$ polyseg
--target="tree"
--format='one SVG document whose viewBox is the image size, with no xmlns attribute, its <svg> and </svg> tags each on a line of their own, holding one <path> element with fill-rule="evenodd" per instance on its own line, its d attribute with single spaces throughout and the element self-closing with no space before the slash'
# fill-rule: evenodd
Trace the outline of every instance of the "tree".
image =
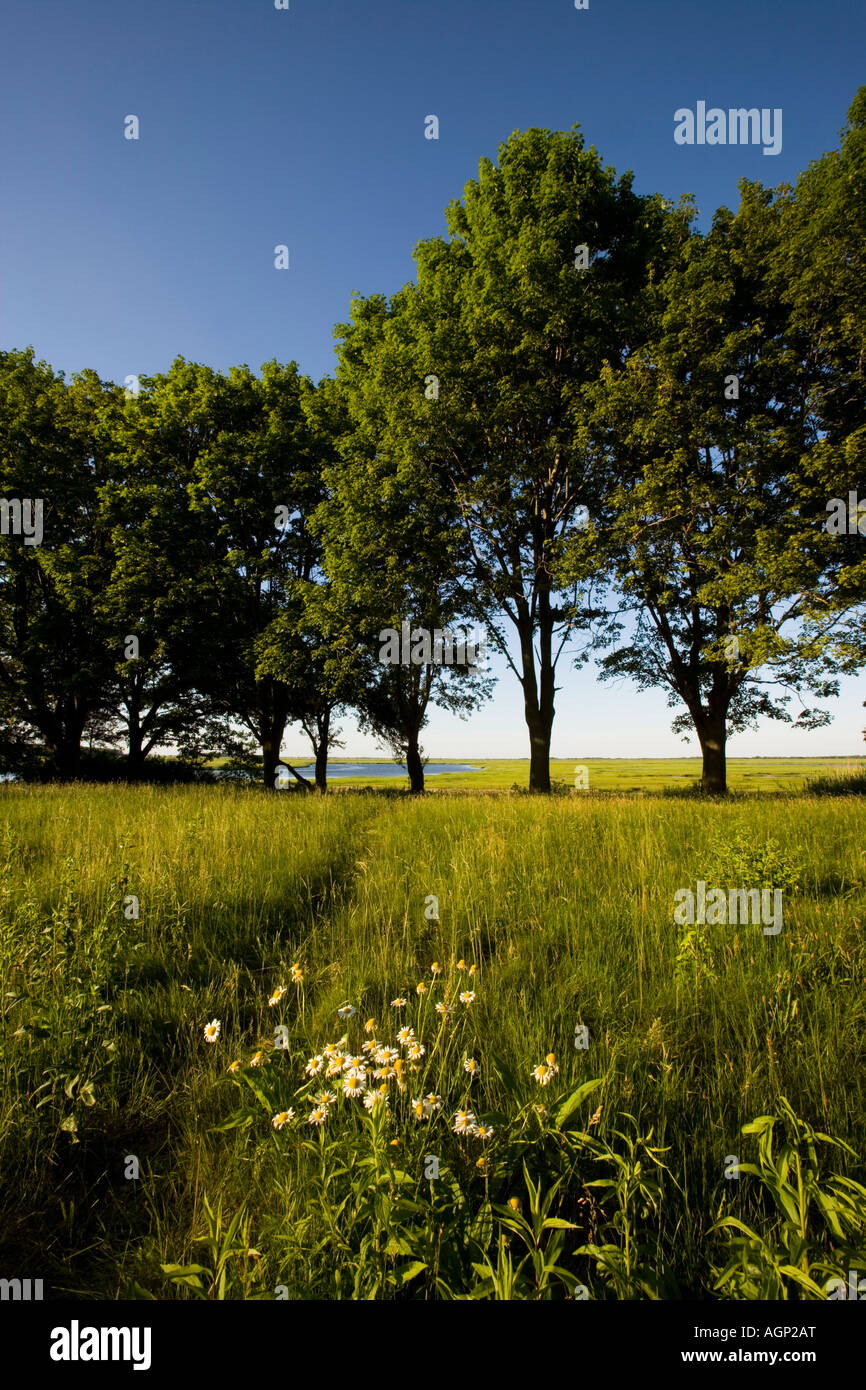
<svg viewBox="0 0 866 1390">
<path fill-rule="evenodd" d="M 98 715 L 111 670 L 111 658 L 98 601 L 111 572 L 110 536 L 100 502 L 100 486 L 108 480 L 110 466 L 98 432 L 98 419 L 105 402 L 118 394 L 118 388 L 86 370 L 67 382 L 28 350 L 0 354 L 0 486 L 5 499 L 42 506 L 41 536 L 30 546 L 22 533 L 0 536 L 0 685 L 6 718 L 39 734 L 47 753 L 50 773 L 63 781 L 74 778 L 78 770 L 82 734 L 89 720 Z"/>
<path fill-rule="evenodd" d="M 298 587 L 311 579 L 318 562 L 318 547 L 308 527 L 309 517 L 323 496 L 317 442 L 307 422 L 303 401 L 315 389 L 309 379 L 299 375 L 295 362 L 282 366 L 273 361 L 264 364 L 260 381 L 246 368 L 233 368 L 219 388 L 229 402 L 230 419 L 196 461 L 190 491 L 192 511 L 206 532 L 211 553 L 208 583 L 217 598 L 219 630 L 208 673 L 200 678 L 200 688 L 253 735 L 263 748 L 263 786 L 273 791 L 284 731 L 289 719 L 310 709 L 306 697 L 299 698 L 297 672 L 285 680 L 274 660 L 277 638 L 284 639 L 291 610 L 298 616 Z M 309 783 L 293 768 L 289 769 L 303 786 Z"/>
<path fill-rule="evenodd" d="M 464 716 L 488 697 L 493 682 L 457 648 L 448 649 L 447 637 L 472 608 L 472 598 L 459 574 L 460 525 L 452 500 L 427 468 L 391 447 L 387 429 L 388 391 L 379 376 L 379 342 L 400 314 L 400 297 L 389 310 L 380 298 L 358 308 L 351 348 L 342 354 L 337 381 L 323 386 L 320 398 L 328 412 L 336 449 L 322 475 L 328 492 L 311 523 L 322 544 L 327 587 L 310 596 L 309 610 L 326 642 L 325 668 L 348 702 L 357 708 L 361 724 L 406 764 L 412 794 L 424 792 L 424 761 L 420 738 L 432 703 Z M 388 632 L 401 635 L 398 645 L 386 642 Z M 442 650 L 435 650 L 438 631 Z M 447 660 L 463 655 L 462 663 Z"/>
<path fill-rule="evenodd" d="M 601 661 L 603 678 L 627 675 L 642 688 L 667 687 L 670 703 L 686 705 L 673 728 L 695 728 L 703 756 L 702 788 L 725 792 L 727 734 L 752 726 L 762 717 L 786 720 L 792 691 L 824 698 L 839 692 L 829 647 L 809 626 L 816 593 L 833 580 L 830 538 L 800 512 L 797 492 L 804 462 L 821 455 L 821 430 L 809 394 L 811 375 L 771 275 L 782 237 L 782 210 L 769 191 L 743 181 L 738 215 L 721 208 L 707 237 L 693 236 L 664 282 L 664 311 L 653 340 L 617 368 L 607 366 L 595 391 L 594 427 L 608 489 L 595 534 L 581 542 L 610 567 L 620 604 L 602 626 L 601 647 L 618 642 L 626 612 L 635 619 L 626 641 Z M 808 730 L 830 722 L 826 711 L 802 707 L 795 724 Z M 838 626 L 848 608 L 845 602 L 825 609 L 830 629 Z"/>
<path fill-rule="evenodd" d="M 101 500 L 112 541 L 113 561 L 110 579 L 98 601 L 109 638 L 113 670 L 104 694 L 103 709 L 115 728 L 108 742 L 126 741 L 128 776 L 133 781 L 143 776 L 147 756 L 157 747 L 175 744 L 184 756 L 200 759 L 215 753 L 238 751 L 228 712 L 201 689 L 209 675 L 218 638 L 219 606 L 212 539 L 190 506 L 196 461 L 231 421 L 229 404 L 220 390 L 221 379 L 207 368 L 177 359 L 167 375 L 140 378 L 139 392 L 108 402 L 102 412 L 99 432 L 112 452 L 111 480 L 101 489 Z"/>
<path fill-rule="evenodd" d="M 620 361 L 641 342 L 661 268 L 686 231 L 689 210 L 674 212 L 660 199 L 635 195 L 629 174 L 618 179 L 575 130 L 570 133 L 518 132 L 500 149 L 498 167 L 483 159 L 478 180 L 467 183 L 463 203 L 451 202 L 446 213 L 450 238 L 425 241 L 416 248 L 417 285 L 408 285 L 388 308 L 380 298 L 353 301 L 351 322 L 341 327 L 340 364 L 351 374 L 362 363 L 382 395 L 378 413 L 360 389 L 350 401 L 359 428 L 376 451 L 437 474 L 462 527 L 462 575 L 476 612 L 522 685 L 530 747 L 530 789 L 550 791 L 549 752 L 555 709 L 555 671 L 564 646 L 583 621 L 577 582 L 558 587 L 556 573 L 564 543 L 598 502 L 585 435 L 584 388 L 596 379 L 604 360 Z M 517 637 L 516 661 L 504 634 L 509 623 Z M 374 438 L 371 424 L 379 416 L 383 432 Z"/>
<path fill-rule="evenodd" d="M 232 752 L 235 724 L 250 733 L 262 748 L 264 787 L 273 791 L 283 734 L 293 706 L 291 685 L 261 663 L 277 630 L 283 631 L 296 584 L 308 578 L 316 563 L 316 548 L 305 521 L 322 496 L 315 448 L 303 409 L 303 397 L 314 388 L 292 364 L 265 363 L 259 379 L 246 366 L 232 368 L 227 376 L 177 358 L 167 375 L 141 378 L 139 393 L 126 401 L 121 421 L 111 421 L 117 448 L 126 461 L 125 481 L 111 500 L 118 560 L 105 606 L 113 612 L 115 627 L 140 636 L 140 656 L 117 673 L 135 745 L 144 748 L 171 733 L 182 747 L 199 752 L 219 737 Z"/>
<path fill-rule="evenodd" d="M 827 531 L 826 569 L 806 604 L 806 627 L 813 644 L 825 654 L 828 665 L 851 675 L 866 662 L 866 629 L 862 610 L 866 597 L 866 347 L 866 86 L 860 88 L 849 110 L 839 149 L 827 152 L 799 176 L 795 189 L 784 185 L 781 191 L 781 237 L 771 269 L 773 290 L 791 311 L 791 334 L 803 367 L 819 441 L 802 460 L 794 481 L 802 527 L 801 544 L 810 544 L 810 532 Z"/>
</svg>

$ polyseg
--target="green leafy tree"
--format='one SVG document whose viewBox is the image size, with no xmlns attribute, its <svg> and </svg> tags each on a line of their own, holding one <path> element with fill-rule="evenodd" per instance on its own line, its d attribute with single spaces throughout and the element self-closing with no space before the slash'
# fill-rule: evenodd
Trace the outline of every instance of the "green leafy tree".
<svg viewBox="0 0 866 1390">
<path fill-rule="evenodd" d="M 392 302 L 353 300 L 351 323 L 343 326 L 339 355 L 345 374 L 367 373 L 349 404 L 372 452 L 434 473 L 462 527 L 461 570 L 476 611 L 522 685 L 530 748 L 530 788 L 550 791 L 549 752 L 555 709 L 555 672 L 563 647 L 585 621 L 586 600 L 579 590 L 592 571 L 561 584 L 557 575 L 563 545 L 598 504 L 582 394 L 607 360 L 619 361 L 642 340 L 661 269 L 685 232 L 689 210 L 674 211 L 659 198 L 635 195 L 629 174 L 619 177 L 573 132 L 518 131 L 500 148 L 498 165 L 483 159 L 478 177 L 446 211 L 450 239 L 426 240 L 416 248 L 417 285 L 408 285 Z M 516 638 L 516 658 L 511 652 L 506 630 Z"/>
<path fill-rule="evenodd" d="M 813 645 L 826 653 L 828 665 L 852 675 L 866 662 L 866 631 L 862 605 L 866 598 L 866 379 L 866 86 L 860 88 L 849 110 L 839 149 L 827 152 L 800 175 L 795 186 L 781 189 L 782 236 L 771 271 L 774 289 L 791 311 L 791 336 L 804 367 L 810 409 L 817 423 L 819 442 L 802 460 L 795 481 L 803 544 L 809 545 L 815 529 L 829 533 L 825 571 L 806 604 L 806 626 Z"/>
<path fill-rule="evenodd" d="M 328 493 L 311 523 L 322 544 L 328 588 L 311 597 L 310 611 L 327 642 L 326 668 L 358 712 L 360 723 L 406 765 L 412 793 L 424 791 L 424 758 L 420 740 L 432 703 L 464 717 L 488 696 L 493 685 L 478 661 L 469 632 L 470 651 L 456 649 L 474 605 L 460 573 L 459 548 L 461 529 L 452 500 L 425 466 L 391 445 L 387 427 L 389 392 L 379 373 L 384 365 L 379 350 L 382 332 L 388 333 L 402 306 L 399 299 L 389 310 L 380 298 L 358 307 L 352 348 L 342 356 L 337 380 L 321 393 L 335 430 L 336 452 L 323 474 Z M 389 638 L 387 633 L 400 634 L 400 651 Z M 455 640 L 449 652 L 447 633 Z M 408 637 L 403 651 L 405 623 Z"/>
<path fill-rule="evenodd" d="M 196 462 L 231 422 L 228 403 L 220 393 L 221 379 L 205 367 L 176 360 L 168 374 L 141 378 L 139 392 L 107 403 L 100 422 L 101 435 L 113 453 L 112 479 L 102 488 L 102 502 L 112 538 L 113 564 L 110 580 L 97 601 L 111 642 L 112 674 L 102 706 L 114 725 L 107 742 L 126 742 L 128 774 L 132 780 L 143 776 L 147 756 L 158 746 L 177 746 L 185 756 L 200 759 L 213 753 L 238 752 L 228 712 L 202 689 L 209 677 L 214 647 L 218 641 L 219 593 L 213 541 L 191 506 L 190 490 L 194 482 Z"/>
<path fill-rule="evenodd" d="M 666 687 L 671 705 L 685 705 L 673 728 L 696 730 L 703 757 L 702 787 L 709 792 L 726 791 L 726 741 L 729 733 L 753 726 L 761 716 L 791 722 L 787 707 L 793 695 L 823 698 L 838 693 L 837 665 L 828 639 L 852 610 L 835 577 L 832 538 L 797 505 L 805 465 L 823 449 L 822 429 L 809 392 L 813 373 L 792 328 L 790 312 L 774 286 L 773 273 L 784 233 L 781 205 L 767 189 L 742 181 L 740 211 L 719 210 L 708 235 L 692 237 L 663 284 L 664 306 L 651 342 L 618 366 L 607 365 L 593 394 L 597 406 L 592 428 L 599 450 L 599 475 L 607 479 L 607 494 L 594 535 L 577 541 L 578 564 L 593 550 L 616 587 L 618 606 L 601 624 L 600 645 L 616 647 L 601 661 L 603 678 L 628 676 L 642 689 Z M 827 711 L 802 705 L 795 726 L 810 729 L 830 722 Z M 818 593 L 825 596 L 820 637 L 809 623 Z"/>
<path fill-rule="evenodd" d="M 88 723 L 99 715 L 105 687 L 111 676 L 111 659 L 98 599 L 110 576 L 112 559 L 110 535 L 100 501 L 100 488 L 109 479 L 110 461 L 99 437 L 98 422 L 104 403 L 119 391 L 88 370 L 67 381 L 28 350 L 0 353 L 0 489 L 4 498 L 42 502 L 42 535 L 37 544 L 27 545 L 23 533 L 0 536 L 0 705 L 7 728 L 34 731 L 46 752 L 49 774 L 66 781 L 78 773 L 82 735 Z"/>
<path fill-rule="evenodd" d="M 245 367 L 232 369 L 219 388 L 229 403 L 230 419 L 196 462 L 190 492 L 192 510 L 209 539 L 209 583 L 218 600 L 218 627 L 207 673 L 200 678 L 200 688 L 255 738 L 263 750 L 263 786 L 273 790 L 285 726 L 292 717 L 307 715 L 310 705 L 295 668 L 286 680 L 274 661 L 276 639 L 284 637 L 292 612 L 299 617 L 298 588 L 310 580 L 318 565 L 318 546 L 309 529 L 309 517 L 323 496 L 316 440 L 307 422 L 303 400 L 315 389 L 309 379 L 299 376 L 295 362 L 284 366 L 272 361 L 263 365 L 260 380 Z M 290 769 L 301 784 L 307 781 L 294 769 Z"/>
</svg>

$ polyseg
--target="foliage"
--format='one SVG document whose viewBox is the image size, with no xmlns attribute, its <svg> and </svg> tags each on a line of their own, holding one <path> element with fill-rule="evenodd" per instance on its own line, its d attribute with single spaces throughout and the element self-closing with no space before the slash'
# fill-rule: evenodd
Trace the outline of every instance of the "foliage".
<svg viewBox="0 0 866 1390">
<path fill-rule="evenodd" d="M 850 1146 L 818 1130 L 796 1116 L 789 1102 L 783 1096 L 775 1114 L 761 1116 L 742 1127 L 742 1135 L 757 1137 L 758 1163 L 739 1163 L 738 1174 L 756 1178 L 769 1206 L 769 1217 L 761 1233 L 737 1217 L 725 1216 L 711 1230 L 726 1233 L 729 1260 L 723 1268 L 714 1267 L 715 1289 L 725 1298 L 757 1300 L 826 1299 L 836 1279 L 846 1283 L 850 1269 L 866 1270 L 866 1185 L 837 1173 L 823 1179 L 818 1154 L 819 1144 L 853 1152 Z M 775 1127 L 785 1130 L 785 1139 L 774 1153 Z"/>
</svg>

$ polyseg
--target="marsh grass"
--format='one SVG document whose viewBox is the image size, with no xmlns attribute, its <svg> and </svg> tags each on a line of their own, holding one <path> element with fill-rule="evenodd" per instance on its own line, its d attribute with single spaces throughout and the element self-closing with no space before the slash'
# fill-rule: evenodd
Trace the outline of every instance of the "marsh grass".
<svg viewBox="0 0 866 1390">
<path fill-rule="evenodd" d="M 772 1245 L 776 1209 L 753 1174 L 725 1180 L 726 1156 L 747 1157 L 742 1127 L 758 1116 L 792 1113 L 851 1147 L 835 1149 L 838 1175 L 861 1180 L 864 1145 L 864 911 L 866 872 L 862 812 L 854 799 L 793 796 L 725 802 L 656 796 L 406 798 L 376 794 L 286 799 L 249 789 L 120 787 L 2 788 L 0 1202 L 0 1264 L 4 1273 L 44 1278 L 56 1297 L 153 1297 L 326 1298 L 575 1296 L 576 1280 L 594 1297 L 710 1297 L 725 1261 L 723 1217 L 736 1217 Z M 392 1040 L 399 1023 L 410 1022 L 428 1049 L 418 1084 L 443 1096 L 442 1112 L 419 1126 L 395 1089 L 387 1117 L 342 1098 L 320 1131 L 307 1122 L 310 1094 L 330 1083 L 304 1077 L 305 1060 L 346 1033 L 358 1053 L 370 1015 Z M 789 871 L 782 932 L 765 937 L 758 926 L 711 927 L 691 960 L 673 921 L 674 890 L 711 877 L 719 862 Z M 476 965 L 474 1002 L 441 1022 L 433 1013 L 432 962 L 443 963 L 442 986 L 454 991 L 457 960 Z M 485 1144 L 452 1133 L 453 1113 L 464 1106 L 494 1127 Z M 529 1074 L 552 1051 L 560 1066 L 554 1084 L 541 1088 Z M 642 1193 L 632 1144 L 658 1182 Z M 277 1024 L 288 1027 L 288 1051 L 267 1050 Z M 276 1131 L 270 1115 L 292 1106 L 296 1120 Z M 555 1114 L 577 1093 L 585 1096 L 558 1128 Z M 425 1179 L 425 1157 L 439 1158 L 440 1178 Z M 216 1017 L 221 1037 L 209 1046 L 202 1029 Z M 400 993 L 409 1001 L 398 1023 L 389 1002 Z M 140 898 L 140 920 L 124 915 L 130 894 Z M 424 916 L 429 894 L 439 897 L 439 919 Z M 588 1028 L 588 1048 L 574 1047 L 576 1025 Z M 476 1080 L 462 1069 L 467 1055 L 481 1062 Z M 358 1011 L 344 1024 L 336 1010 L 348 1000 Z M 288 988 L 277 1008 L 267 1002 L 278 984 Z M 303 984 L 289 983 L 294 963 L 303 965 Z M 133 1156 L 141 1178 L 124 1177 Z"/>
</svg>

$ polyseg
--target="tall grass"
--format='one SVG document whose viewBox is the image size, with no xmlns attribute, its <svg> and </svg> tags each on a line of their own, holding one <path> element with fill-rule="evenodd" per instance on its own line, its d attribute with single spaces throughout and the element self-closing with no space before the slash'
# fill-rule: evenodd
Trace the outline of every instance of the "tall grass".
<svg viewBox="0 0 866 1390">
<path fill-rule="evenodd" d="M 757 1116 L 791 1114 L 851 1146 L 835 1150 L 836 1173 L 857 1180 L 864 1146 L 864 905 L 866 886 L 863 815 L 854 800 L 796 796 L 725 804 L 656 797 L 448 798 L 414 801 L 368 794 L 309 800 L 227 788 L 3 788 L 0 1117 L 0 1265 L 4 1274 L 43 1277 L 55 1292 L 85 1297 L 397 1297 L 695 1296 L 711 1296 L 728 1256 L 720 1220 L 732 1215 L 772 1241 L 776 1211 L 755 1175 L 725 1178 L 731 1154 L 746 1164 L 752 1139 L 740 1130 Z M 360 1053 L 368 1016 L 384 1042 L 410 1024 L 427 1049 L 404 1094 L 392 1083 L 388 1113 L 341 1098 L 320 1127 L 308 1123 L 314 1093 L 333 1083 L 303 1075 L 307 1059 L 347 1034 L 349 1052 Z M 688 939 L 673 920 L 674 892 L 734 863 L 750 888 L 781 855 L 793 873 L 778 937 L 751 925 L 710 927 Z M 464 1107 L 493 1127 L 489 1141 L 453 1133 L 454 1112 Z M 442 1109 L 419 1124 L 408 1107 L 422 1091 L 442 1095 Z M 552 1052 L 558 1070 L 545 1087 L 529 1075 Z M 288 1028 L 288 1051 L 267 1050 L 277 1024 Z M 210 1019 L 220 1020 L 220 1039 L 210 1046 L 202 1032 Z M 296 1117 L 277 1130 L 271 1115 L 292 1109 Z M 472 1004 L 459 1004 L 473 963 Z M 463 1067 L 468 1056 L 481 1065 L 476 1080 Z M 288 991 L 275 1007 L 267 1003 L 277 985 Z M 439 997 L 455 1012 L 435 1015 Z"/>
</svg>

